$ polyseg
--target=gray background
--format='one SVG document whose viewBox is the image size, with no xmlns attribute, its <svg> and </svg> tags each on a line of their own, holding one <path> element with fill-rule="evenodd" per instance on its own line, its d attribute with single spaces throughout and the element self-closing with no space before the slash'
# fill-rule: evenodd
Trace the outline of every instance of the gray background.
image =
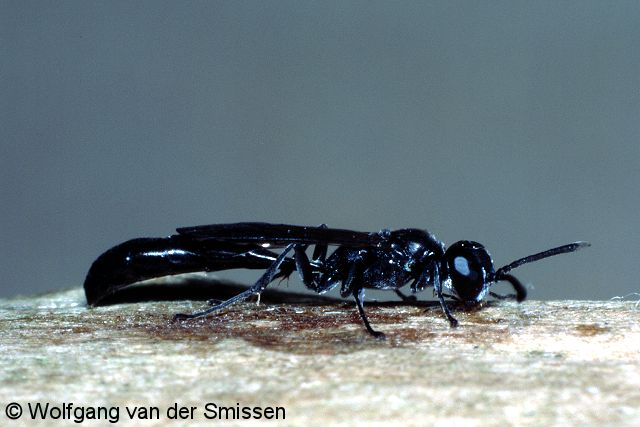
<svg viewBox="0 0 640 427">
<path fill-rule="evenodd" d="M 132 237 L 169 235 L 176 226 L 248 220 L 343 227 L 371 231 L 383 228 L 417 227 L 429 229 L 446 242 L 467 238 L 485 243 L 498 266 L 533 252 L 577 240 L 591 240 L 593 248 L 520 268 L 517 275 L 532 287 L 530 297 L 604 299 L 640 290 L 638 279 L 640 145 L 640 3 L 589 1 L 421 2 L 160 2 L 21 1 L 0 3 L 0 162 L 1 190 L 0 297 L 81 285 L 92 260 L 106 248 Z"/>
</svg>

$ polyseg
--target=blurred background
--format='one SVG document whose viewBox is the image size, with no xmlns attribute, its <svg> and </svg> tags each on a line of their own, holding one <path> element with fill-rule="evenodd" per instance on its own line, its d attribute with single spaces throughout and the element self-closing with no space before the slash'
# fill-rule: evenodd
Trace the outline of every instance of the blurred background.
<svg viewBox="0 0 640 427">
<path fill-rule="evenodd" d="M 103 250 L 132 237 L 170 235 L 177 226 L 244 221 L 265 221 L 377 231 L 382 228 L 425 227 L 448 244 L 463 238 L 484 243 L 498 267 L 530 253 L 578 240 L 590 240 L 592 248 L 521 267 L 516 274 L 529 287 L 531 299 L 607 299 L 640 291 L 638 276 L 640 148 L 640 3 L 633 1 L 529 1 L 455 2 L 303 1 L 125 2 L 0 1 L 0 224 L 0 298 L 81 286 L 90 264 Z"/>
</svg>

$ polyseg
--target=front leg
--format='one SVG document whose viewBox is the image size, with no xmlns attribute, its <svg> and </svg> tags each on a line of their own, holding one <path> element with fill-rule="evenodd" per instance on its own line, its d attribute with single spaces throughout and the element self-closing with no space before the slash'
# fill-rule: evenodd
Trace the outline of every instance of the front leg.
<svg viewBox="0 0 640 427">
<path fill-rule="evenodd" d="M 458 321 L 452 315 L 444 299 L 444 295 L 442 291 L 442 282 L 440 277 L 439 270 L 437 264 L 434 268 L 434 287 L 442 309 L 446 316 L 449 321 L 451 327 L 458 327 Z"/>
</svg>

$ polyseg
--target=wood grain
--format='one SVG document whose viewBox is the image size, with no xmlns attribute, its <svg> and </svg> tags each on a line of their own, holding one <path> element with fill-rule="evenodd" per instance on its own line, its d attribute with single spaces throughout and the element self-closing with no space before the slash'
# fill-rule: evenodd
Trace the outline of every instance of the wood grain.
<svg viewBox="0 0 640 427">
<path fill-rule="evenodd" d="M 214 317 L 179 323 L 171 322 L 173 313 L 201 309 L 203 302 L 148 302 L 87 309 L 81 289 L 54 294 L 0 301 L 0 425 L 33 425 L 26 410 L 28 402 L 72 403 L 76 406 L 116 406 L 121 408 L 118 425 L 184 425 L 188 422 L 167 419 L 166 409 L 174 404 L 195 407 L 194 420 L 205 426 L 215 423 L 203 417 L 207 403 L 229 406 L 284 406 L 286 419 L 277 425 L 352 425 L 364 422 L 382 422 L 401 425 L 640 425 L 640 309 L 634 301 L 495 302 L 473 312 L 454 311 L 461 325 L 452 330 L 436 305 L 411 306 L 399 303 L 367 304 L 371 322 L 389 337 L 383 343 L 368 337 L 351 302 L 305 300 L 238 304 Z M 160 419 L 146 422 L 128 421 L 124 408 L 136 405 L 160 407 Z M 19 402 L 26 412 L 18 421 L 8 421 L 4 409 L 9 402 Z M 249 424 L 260 425 L 265 420 L 252 420 Z M 76 425 L 69 419 L 59 425 Z"/>
</svg>

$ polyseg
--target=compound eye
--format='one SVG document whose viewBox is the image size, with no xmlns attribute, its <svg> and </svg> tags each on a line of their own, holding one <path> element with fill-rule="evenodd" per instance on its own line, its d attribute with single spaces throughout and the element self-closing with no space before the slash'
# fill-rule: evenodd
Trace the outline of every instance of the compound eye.
<svg viewBox="0 0 640 427">
<path fill-rule="evenodd" d="M 474 281 L 478 274 L 470 268 L 469 262 L 466 257 L 460 256 L 454 257 L 454 268 L 458 274 L 464 276 L 469 279 Z"/>
<path fill-rule="evenodd" d="M 493 269 L 491 260 L 483 246 L 475 242 L 465 241 L 454 243 L 447 251 L 446 256 L 448 260 L 449 272 L 451 280 L 451 284 L 455 294 L 465 303 L 471 305 L 480 302 L 488 290 L 487 275 L 491 273 Z"/>
</svg>

